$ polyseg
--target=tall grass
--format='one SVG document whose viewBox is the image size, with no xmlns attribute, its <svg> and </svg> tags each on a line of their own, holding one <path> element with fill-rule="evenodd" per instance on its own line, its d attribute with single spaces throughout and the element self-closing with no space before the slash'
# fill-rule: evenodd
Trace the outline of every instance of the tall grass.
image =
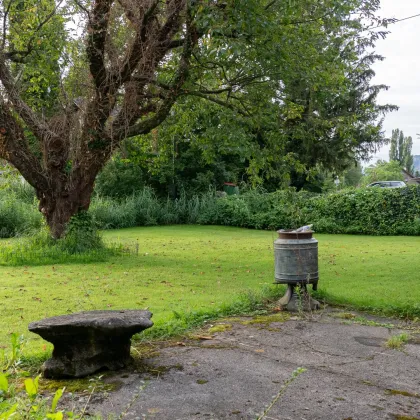
<svg viewBox="0 0 420 420">
<path fill-rule="evenodd" d="M 176 200 L 158 198 L 151 188 L 145 188 L 140 192 L 120 200 L 97 196 L 93 197 L 90 209 L 90 213 L 95 221 L 97 228 L 105 230 L 110 229 L 116 229 L 140 226 L 149 226 L 179 224 L 190 224 L 205 223 L 210 218 L 202 216 L 211 214 L 213 219 L 216 207 L 214 192 L 210 192 L 190 198 L 183 194 Z M 17 183 L 12 188 L 0 190 L 0 238 L 8 238 L 18 236 L 28 236 L 39 230 L 44 224 L 42 216 L 37 208 L 37 203 L 31 187 Z"/>
<path fill-rule="evenodd" d="M 195 224 L 200 223 L 201 215 L 212 207 L 215 198 L 213 193 L 209 192 L 200 196 L 196 196 L 189 198 L 183 193 L 180 198 L 173 200 L 169 199 L 163 200 L 157 197 L 151 188 L 146 188 L 141 192 L 119 201 L 110 198 L 96 197 L 92 202 L 90 211 L 100 229 L 115 229 L 139 226 L 148 226 L 178 224 Z"/>
<path fill-rule="evenodd" d="M 13 194 L 0 194 L 0 238 L 6 238 L 29 233 L 40 228 L 43 223 L 42 215 L 38 211 L 34 202 L 30 203 L 23 201 Z"/>
</svg>

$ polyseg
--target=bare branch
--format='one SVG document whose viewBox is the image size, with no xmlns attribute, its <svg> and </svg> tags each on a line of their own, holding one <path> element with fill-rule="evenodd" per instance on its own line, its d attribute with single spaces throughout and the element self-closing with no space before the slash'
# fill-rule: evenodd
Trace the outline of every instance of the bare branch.
<svg viewBox="0 0 420 420">
<path fill-rule="evenodd" d="M 76 5 L 86 14 L 89 20 L 90 20 L 90 14 L 88 10 L 82 5 L 80 1 L 76 0 L 74 0 Z"/>
<path fill-rule="evenodd" d="M 204 94 L 211 94 L 211 95 L 215 94 L 219 94 L 227 92 L 232 92 L 233 87 L 231 86 L 229 86 L 229 87 L 217 89 L 211 90 L 212 89 L 199 88 L 201 89 L 197 92 Z M 186 94 L 189 91 L 185 91 Z"/>
<path fill-rule="evenodd" d="M 130 78 L 132 73 L 136 68 L 138 64 L 142 59 L 145 52 L 142 48 L 143 44 L 146 42 L 148 33 L 150 32 L 150 25 L 157 10 L 160 0 L 154 0 L 148 9 L 144 11 L 143 15 L 137 26 L 137 33 L 135 38 L 122 61 L 124 64 L 122 68 L 118 73 L 113 75 L 113 79 L 114 83 L 118 82 L 121 86 Z M 127 9 L 126 14 L 130 12 L 127 5 L 124 7 Z"/>
<path fill-rule="evenodd" d="M 181 11 L 185 8 L 185 0 L 173 0 L 167 2 L 167 8 L 172 7 L 172 11 L 167 18 L 166 22 L 164 24 L 161 28 L 158 37 L 159 42 L 167 44 L 171 42 L 172 38 L 177 31 L 179 27 L 179 19 Z"/>
<path fill-rule="evenodd" d="M 7 105 L 4 101 L 0 101 L 0 157 L 5 159 L 13 164 L 30 184 L 36 188 L 48 189 L 48 181 L 42 170 L 40 163 L 29 149 L 22 127 L 20 126 Z"/>
<path fill-rule="evenodd" d="M 181 38 L 180 39 L 174 40 L 171 41 L 168 46 L 168 49 L 174 49 L 182 47 L 184 45 L 185 39 Z"/>
<path fill-rule="evenodd" d="M 2 45 L 1 50 L 3 51 L 5 48 L 6 43 L 7 25 L 7 19 L 13 0 L 10 0 L 4 13 L 3 18 L 3 26 Z"/>
<path fill-rule="evenodd" d="M 133 125 L 134 124 L 128 124 L 128 130 L 123 128 L 116 131 L 117 142 L 126 137 L 131 137 L 136 135 L 145 134 L 149 132 L 165 120 L 177 98 L 181 94 L 181 89 L 188 75 L 190 63 L 190 58 L 192 54 L 193 47 L 197 42 L 196 29 L 192 25 L 188 7 L 185 7 L 187 15 L 186 20 L 186 32 L 184 40 L 183 50 L 180 59 L 177 71 L 170 85 L 167 86 L 168 93 L 161 103 L 154 115 Z M 178 10 L 174 13 L 179 16 L 180 10 Z M 167 22 L 173 19 L 169 17 Z M 181 0 L 182 4 L 185 3 Z"/>
<path fill-rule="evenodd" d="M 190 96 L 194 96 L 199 97 L 208 101 L 215 103 L 219 105 L 237 112 L 242 115 L 247 116 L 248 116 L 252 115 L 248 112 L 240 110 L 240 109 L 231 103 L 209 95 L 198 91 L 184 91 L 180 93 L 181 95 Z"/>
<path fill-rule="evenodd" d="M 88 29 L 88 45 L 86 50 L 89 62 L 90 71 L 94 80 L 95 85 L 98 90 L 106 93 L 107 87 L 106 82 L 108 74 L 105 66 L 104 57 L 105 44 L 110 14 L 110 10 L 113 0 L 97 0 L 93 9 L 92 15 L 89 20 Z"/>
</svg>

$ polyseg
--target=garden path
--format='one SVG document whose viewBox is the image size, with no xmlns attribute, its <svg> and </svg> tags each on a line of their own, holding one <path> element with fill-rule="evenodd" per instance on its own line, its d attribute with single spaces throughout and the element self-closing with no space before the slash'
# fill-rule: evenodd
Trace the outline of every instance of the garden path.
<svg viewBox="0 0 420 420">
<path fill-rule="evenodd" d="M 274 403 L 264 419 L 341 419 L 420 419 L 420 324 L 400 324 L 396 320 L 376 318 L 332 309 L 309 319 L 292 317 L 284 322 L 282 312 L 270 318 L 239 318 L 214 322 L 212 330 L 203 330 L 183 341 L 163 344 L 144 361 L 144 365 L 135 372 L 114 373 L 106 381 L 119 381 L 121 387 L 105 396 L 93 395 L 89 402 L 89 413 L 102 413 L 105 418 L 112 413 L 125 419 L 257 419 L 274 400 Z M 405 327 L 411 339 L 399 350 L 388 348 L 385 344 L 390 337 L 400 334 Z M 275 400 L 283 386 L 299 367 L 307 369 L 288 384 L 281 396 Z"/>
</svg>

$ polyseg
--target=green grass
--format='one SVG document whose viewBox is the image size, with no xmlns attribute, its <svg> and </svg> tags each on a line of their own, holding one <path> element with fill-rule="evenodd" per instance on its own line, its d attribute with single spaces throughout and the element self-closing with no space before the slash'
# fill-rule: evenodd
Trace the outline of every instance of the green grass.
<svg viewBox="0 0 420 420">
<path fill-rule="evenodd" d="M 401 350 L 409 340 L 409 335 L 406 333 L 401 333 L 401 334 L 390 337 L 385 343 L 386 347 L 398 350 Z"/>
<path fill-rule="evenodd" d="M 315 235 L 319 241 L 320 285 L 320 295 L 325 297 L 330 303 L 351 305 L 356 308 L 384 314 L 411 318 L 420 316 L 420 302 L 419 261 L 420 237 L 382 237 L 339 235 Z"/>
<path fill-rule="evenodd" d="M 103 233 L 105 240 L 139 244 L 139 255 L 112 257 L 105 262 L 13 267 L 0 265 L 0 346 L 9 347 L 10 333 L 25 334 L 30 340 L 24 353 L 42 358 L 51 348 L 37 336 L 26 331 L 30 322 L 46 317 L 78 311 L 95 309 L 148 308 L 154 313 L 153 320 L 158 327 L 170 326 L 185 313 L 193 313 L 190 319 L 204 319 L 207 313 L 215 315 L 220 307 L 227 308 L 237 302 L 238 296 L 248 290 L 260 291 L 273 283 L 273 242 L 278 235 L 272 232 L 209 226 L 165 226 L 107 231 Z M 320 281 L 320 294 L 332 302 L 392 314 L 420 316 L 420 285 L 418 273 L 418 253 L 420 237 L 376 237 L 315 234 L 319 241 Z"/>
</svg>

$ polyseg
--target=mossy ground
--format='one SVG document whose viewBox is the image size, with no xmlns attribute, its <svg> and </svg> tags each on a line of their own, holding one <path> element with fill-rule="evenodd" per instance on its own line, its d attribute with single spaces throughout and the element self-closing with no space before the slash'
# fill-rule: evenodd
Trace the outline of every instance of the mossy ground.
<svg viewBox="0 0 420 420">
<path fill-rule="evenodd" d="M 211 333 L 223 332 L 231 329 L 232 328 L 232 324 L 218 324 L 213 326 L 208 329 L 208 333 L 213 334 Z"/>
<path fill-rule="evenodd" d="M 279 312 L 279 313 L 267 315 L 253 317 L 252 319 L 240 322 L 244 325 L 262 325 L 260 324 L 267 326 L 274 322 L 284 322 L 291 318 L 291 314 L 288 312 Z"/>
<path fill-rule="evenodd" d="M 97 393 L 114 391 L 120 388 L 122 384 L 121 382 L 114 380 L 111 382 L 107 382 L 103 381 L 104 373 L 103 374 L 85 378 L 79 379 L 57 380 L 49 380 L 41 378 L 39 383 L 40 387 L 40 392 L 54 393 L 57 389 L 61 389 L 65 388 L 66 393 L 87 394 L 93 392 Z"/>
</svg>

